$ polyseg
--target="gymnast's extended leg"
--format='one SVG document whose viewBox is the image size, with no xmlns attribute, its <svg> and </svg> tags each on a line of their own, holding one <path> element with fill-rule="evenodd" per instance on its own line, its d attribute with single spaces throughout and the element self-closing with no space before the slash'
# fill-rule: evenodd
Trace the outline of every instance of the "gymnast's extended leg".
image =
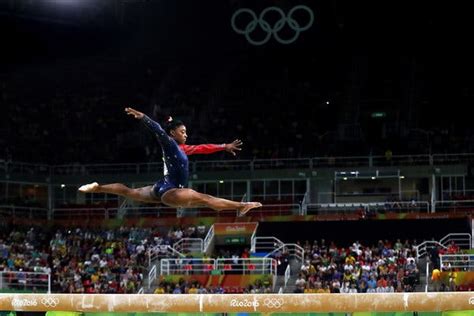
<svg viewBox="0 0 474 316">
<path fill-rule="evenodd" d="M 194 190 L 186 188 L 182 188 L 180 189 L 173 189 L 164 193 L 162 197 L 162 202 L 170 206 L 175 207 L 191 208 L 200 207 L 207 207 L 217 211 L 226 210 L 238 210 L 240 216 L 245 215 L 249 210 L 263 206 L 258 202 L 238 202 L 216 197 L 206 194 L 200 193 Z"/>
<path fill-rule="evenodd" d="M 159 203 L 162 201 L 152 193 L 153 186 L 149 186 L 137 188 L 130 188 L 123 184 L 119 183 L 115 183 L 103 185 L 99 185 L 97 182 L 93 182 L 93 183 L 81 186 L 78 190 L 85 193 L 102 193 L 113 194 L 121 196 L 137 201 L 148 203 Z"/>
</svg>

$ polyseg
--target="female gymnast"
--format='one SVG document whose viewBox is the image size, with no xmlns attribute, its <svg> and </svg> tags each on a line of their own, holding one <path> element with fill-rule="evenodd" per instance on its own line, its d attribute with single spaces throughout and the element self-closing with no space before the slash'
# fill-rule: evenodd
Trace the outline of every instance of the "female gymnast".
<svg viewBox="0 0 474 316">
<path fill-rule="evenodd" d="M 242 144 L 241 140 L 236 140 L 229 144 L 216 145 L 212 144 L 196 145 L 185 145 L 187 137 L 186 128 L 183 122 L 170 119 L 165 130 L 156 122 L 143 113 L 132 108 L 126 107 L 125 112 L 144 123 L 147 128 L 154 132 L 162 148 L 164 164 L 164 178 L 151 186 L 132 189 L 120 183 L 100 185 L 96 182 L 80 186 L 79 191 L 86 193 L 105 193 L 114 194 L 146 203 L 163 203 L 171 207 L 186 208 L 207 207 L 217 211 L 226 210 L 237 210 L 240 216 L 244 216 L 249 210 L 263 206 L 258 202 L 238 202 L 215 197 L 207 194 L 203 194 L 188 188 L 188 160 L 187 155 L 196 154 L 208 154 L 224 150 L 234 155 L 239 151 Z"/>
</svg>

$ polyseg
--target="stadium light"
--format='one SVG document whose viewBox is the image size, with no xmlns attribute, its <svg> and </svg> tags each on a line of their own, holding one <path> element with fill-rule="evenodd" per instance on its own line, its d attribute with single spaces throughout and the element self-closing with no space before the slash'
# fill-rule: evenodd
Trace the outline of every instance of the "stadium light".
<svg viewBox="0 0 474 316">
<path fill-rule="evenodd" d="M 66 5 L 73 4 L 80 4 L 84 2 L 84 0 L 44 0 L 52 4 L 68 4 Z"/>
<path fill-rule="evenodd" d="M 94 0 L 38 0 L 39 2 L 42 1 L 48 8 L 49 6 L 49 10 L 69 10 L 79 8 L 89 8 L 94 4 Z M 100 3 L 99 1 L 96 2 Z"/>
</svg>

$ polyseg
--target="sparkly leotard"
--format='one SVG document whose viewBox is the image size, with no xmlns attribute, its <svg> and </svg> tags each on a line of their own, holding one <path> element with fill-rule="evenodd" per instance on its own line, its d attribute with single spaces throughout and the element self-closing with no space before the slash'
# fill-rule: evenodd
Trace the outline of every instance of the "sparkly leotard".
<svg viewBox="0 0 474 316">
<path fill-rule="evenodd" d="M 156 136 L 162 148 L 164 165 L 164 178 L 155 183 L 152 190 L 153 194 L 160 199 L 165 192 L 175 188 L 184 188 L 188 186 L 189 164 L 187 155 L 198 154 L 207 154 L 225 150 L 225 144 L 219 145 L 214 144 L 192 145 L 186 145 L 184 144 L 178 145 L 176 141 L 167 134 L 160 124 L 154 121 L 145 115 L 142 120 L 146 127 L 153 131 Z"/>
</svg>

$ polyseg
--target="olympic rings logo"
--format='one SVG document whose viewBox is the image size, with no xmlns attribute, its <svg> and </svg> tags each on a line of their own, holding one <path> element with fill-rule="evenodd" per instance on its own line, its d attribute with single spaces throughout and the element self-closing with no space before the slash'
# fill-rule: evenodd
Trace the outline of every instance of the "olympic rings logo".
<svg viewBox="0 0 474 316">
<path fill-rule="evenodd" d="M 46 298 L 42 298 L 41 303 L 46 307 L 51 308 L 56 307 L 59 303 L 59 299 L 55 297 L 44 297 Z"/>
<path fill-rule="evenodd" d="M 249 43 L 258 46 L 267 43 L 273 35 L 278 42 L 282 44 L 290 44 L 297 40 L 301 32 L 310 28 L 314 21 L 314 15 L 312 10 L 308 7 L 304 5 L 297 5 L 290 10 L 286 17 L 282 9 L 272 6 L 273 7 L 268 7 L 262 11 L 258 18 L 255 12 L 247 8 L 241 8 L 234 12 L 231 19 L 231 23 L 232 27 L 236 33 L 244 35 Z M 293 18 L 293 14 L 298 10 L 305 11 L 309 16 L 309 20 L 303 27 Z M 243 29 L 236 26 L 236 19 L 247 13 L 252 19 Z M 287 23 L 289 27 L 294 33 L 294 35 L 287 39 L 282 39 L 279 33 Z M 280 17 L 272 26 L 265 20 L 265 16 L 270 12 L 276 12 Z M 256 29 L 258 25 L 266 34 L 262 40 L 256 40 L 251 37 L 251 35 Z"/>
<path fill-rule="evenodd" d="M 264 301 L 263 305 L 269 308 L 275 308 L 277 309 L 282 307 L 284 302 L 283 301 L 282 299 L 268 298 L 267 297 Z"/>
</svg>

